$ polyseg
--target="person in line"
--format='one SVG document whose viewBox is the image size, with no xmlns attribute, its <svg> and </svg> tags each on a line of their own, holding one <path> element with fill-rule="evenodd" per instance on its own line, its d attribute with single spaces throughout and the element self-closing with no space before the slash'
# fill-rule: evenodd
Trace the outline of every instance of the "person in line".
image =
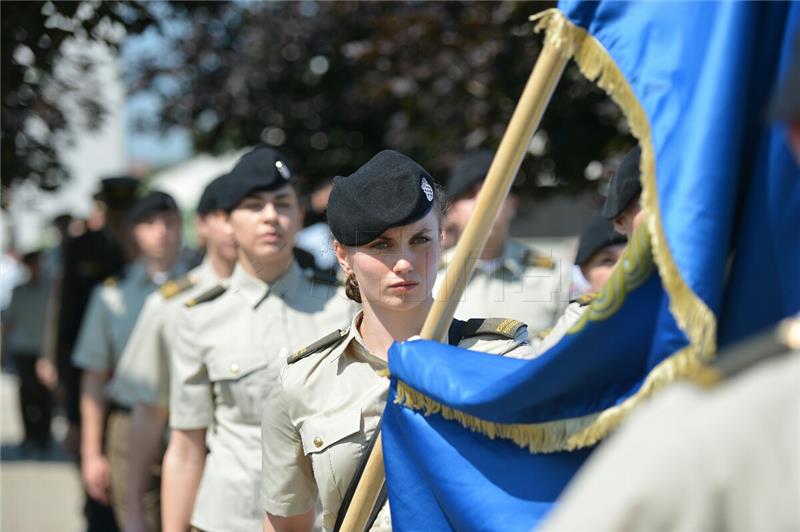
<svg viewBox="0 0 800 532">
<path fill-rule="evenodd" d="M 22 264 L 26 267 L 28 274 L 27 280 L 13 289 L 10 305 L 3 313 L 4 327 L 9 328 L 6 338 L 8 350 L 13 359 L 19 379 L 19 403 L 24 431 L 22 446 L 24 452 L 34 451 L 40 453 L 48 450 L 51 439 L 50 432 L 52 416 L 53 397 L 50 388 L 38 378 L 36 368 L 37 362 L 42 357 L 44 330 L 44 322 L 42 318 L 46 311 L 49 294 L 49 282 L 41 273 L 41 254 L 38 250 L 23 255 Z"/>
<path fill-rule="evenodd" d="M 130 406 L 110 401 L 105 389 L 123 352 L 145 299 L 171 276 L 185 271 L 185 265 L 179 260 L 181 225 L 179 209 L 171 196 L 162 192 L 151 192 L 136 203 L 129 214 L 133 237 L 140 254 L 139 259 L 131 265 L 122 278 L 111 277 L 93 291 L 72 358 L 73 364 L 83 371 L 81 386 L 81 442 L 80 453 L 82 478 L 90 497 L 101 503 L 111 503 L 117 523 L 124 523 L 125 497 L 128 442 L 130 438 Z"/>
<path fill-rule="evenodd" d="M 264 531 L 311 531 L 317 499 L 321 500 L 323 527 L 330 531 L 343 513 L 343 498 L 357 481 L 355 474 L 377 429 L 387 398 L 389 380 L 385 375 L 389 346 L 418 335 L 434 299 L 432 293 L 441 251 L 443 203 L 435 182 L 428 172 L 409 157 L 394 151 L 381 151 L 349 177 L 336 177 L 327 210 L 339 265 L 347 277 L 347 295 L 364 306 L 347 327 L 339 329 L 291 355 L 282 373 L 278 389 L 268 397 L 262 413 L 262 458 Z M 448 336 L 451 344 L 498 355 L 530 357 L 533 353 L 527 341 L 527 326 L 512 319 L 473 319 L 466 322 L 455 320 Z M 373 530 L 391 529 L 389 509 L 383 500 L 379 502 Z"/>
<path fill-rule="evenodd" d="M 174 341 L 177 315 L 183 303 L 224 281 L 231 275 L 237 259 L 237 251 L 227 220 L 227 216 L 220 206 L 226 183 L 224 175 L 215 179 L 204 189 L 196 209 L 196 232 L 204 244 L 205 254 L 203 262 L 185 275 L 166 282 L 147 298 L 109 386 L 108 393 L 118 404 L 132 404 L 127 494 L 124 529 L 128 532 L 156 531 L 161 529 L 160 500 L 161 463 L 165 447 L 165 430 L 168 416 L 169 392 L 169 362 Z"/>
<path fill-rule="evenodd" d="M 291 171 L 280 153 L 268 147 L 259 147 L 244 155 L 225 180 L 226 195 L 220 206 L 226 212 L 238 249 L 238 262 L 228 282 L 208 290 L 187 302 L 177 319 L 177 336 L 171 355 L 170 380 L 170 438 L 163 465 L 162 500 L 162 523 L 164 532 L 183 532 L 188 528 L 210 531 L 249 532 L 260 528 L 260 423 L 263 400 L 277 389 L 278 372 L 289 353 L 328 330 L 346 324 L 356 310 L 337 288 L 335 277 L 301 271 L 293 255 L 293 243 L 302 223 L 302 215 Z"/>
<path fill-rule="evenodd" d="M 640 148 L 638 144 L 625 155 L 611 181 L 609 188 L 609 192 L 600 215 L 613 225 L 615 231 L 629 240 L 644 218 L 645 211 L 641 208 L 640 199 L 641 192 L 640 173 Z M 572 300 L 554 326 L 550 329 L 541 331 L 533 338 L 532 343 L 537 352 L 541 354 L 557 343 L 580 318 L 587 307 L 593 301 L 595 294 L 589 293 Z"/>
<path fill-rule="evenodd" d="M 510 225 L 516 214 L 519 199 L 512 191 L 503 201 L 483 249 L 474 251 L 479 254 L 475 269 L 469 280 L 456 312 L 455 317 L 504 315 L 526 323 L 531 331 L 539 331 L 553 326 L 568 304 L 572 271 L 567 263 L 509 238 Z M 446 193 L 448 201 L 445 229 L 460 236 L 475 213 L 477 199 L 493 158 L 493 152 L 482 150 L 465 157 L 454 169 L 447 182 Z M 438 293 L 446 269 L 455 251 L 454 245 L 442 258 L 439 268 L 439 276 L 434 294 Z M 446 240 L 454 240 L 451 234 Z"/>
</svg>

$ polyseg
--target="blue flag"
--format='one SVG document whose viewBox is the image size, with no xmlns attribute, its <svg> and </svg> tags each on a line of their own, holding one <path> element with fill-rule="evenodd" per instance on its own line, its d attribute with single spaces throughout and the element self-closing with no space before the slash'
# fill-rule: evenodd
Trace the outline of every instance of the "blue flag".
<svg viewBox="0 0 800 532">
<path fill-rule="evenodd" d="M 539 358 L 531 361 L 505 359 L 427 341 L 394 344 L 388 353 L 392 382 L 383 421 L 383 445 L 393 525 L 397 530 L 530 530 L 544 516 L 591 451 L 634 408 L 662 386 L 690 373 L 713 358 L 718 348 L 800 311 L 800 172 L 789 151 L 782 125 L 766 123 L 765 112 L 770 98 L 790 61 L 791 42 L 800 27 L 800 3 L 563 2 L 535 18 L 548 43 L 570 58 L 619 105 L 642 148 L 642 205 L 646 215 L 605 288 L 567 335 Z"/>
</svg>

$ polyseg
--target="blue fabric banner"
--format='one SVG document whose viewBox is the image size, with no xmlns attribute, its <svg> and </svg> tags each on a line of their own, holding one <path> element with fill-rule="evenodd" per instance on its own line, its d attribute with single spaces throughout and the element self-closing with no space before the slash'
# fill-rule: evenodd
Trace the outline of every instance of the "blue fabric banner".
<svg viewBox="0 0 800 532">
<path fill-rule="evenodd" d="M 395 530 L 531 530 L 548 510 L 595 445 L 646 396 L 712 358 L 717 348 L 800 311 L 800 171 L 788 150 L 782 126 L 765 121 L 767 103 L 788 64 L 794 38 L 800 28 L 800 4 L 743 2 L 567 2 L 538 19 L 546 34 L 620 105 L 642 147 L 642 203 L 647 215 L 609 283 L 575 328 L 540 358 L 530 361 L 504 359 L 422 340 L 393 345 L 388 358 L 393 383 L 383 422 L 383 445 L 393 524 Z"/>
</svg>

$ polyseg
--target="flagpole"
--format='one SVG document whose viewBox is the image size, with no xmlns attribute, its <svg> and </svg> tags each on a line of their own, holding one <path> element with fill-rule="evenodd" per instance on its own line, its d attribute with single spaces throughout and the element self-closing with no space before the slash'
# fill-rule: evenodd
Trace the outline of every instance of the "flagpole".
<svg viewBox="0 0 800 532">
<path fill-rule="evenodd" d="M 567 63 L 568 58 L 546 39 L 544 45 L 513 114 L 476 201 L 476 215 L 471 218 L 457 245 L 453 258 L 446 271 L 444 281 L 423 326 L 420 336 L 426 339 L 442 340 L 447 332 L 460 299 L 480 253 L 485 244 L 497 213 L 509 191 L 531 140 Z M 343 532 L 363 532 L 385 480 L 382 440 L 379 434 L 356 489 L 340 529 Z"/>
</svg>

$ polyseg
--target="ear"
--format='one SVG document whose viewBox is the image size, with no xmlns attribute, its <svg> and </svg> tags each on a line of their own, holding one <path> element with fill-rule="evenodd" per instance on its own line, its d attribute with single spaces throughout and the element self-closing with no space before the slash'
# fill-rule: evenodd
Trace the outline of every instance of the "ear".
<svg viewBox="0 0 800 532">
<path fill-rule="evenodd" d="M 353 270 L 350 257 L 348 251 L 346 247 L 336 240 L 333 241 L 334 246 L 334 250 L 339 264 L 346 276 L 353 274 Z"/>
</svg>

